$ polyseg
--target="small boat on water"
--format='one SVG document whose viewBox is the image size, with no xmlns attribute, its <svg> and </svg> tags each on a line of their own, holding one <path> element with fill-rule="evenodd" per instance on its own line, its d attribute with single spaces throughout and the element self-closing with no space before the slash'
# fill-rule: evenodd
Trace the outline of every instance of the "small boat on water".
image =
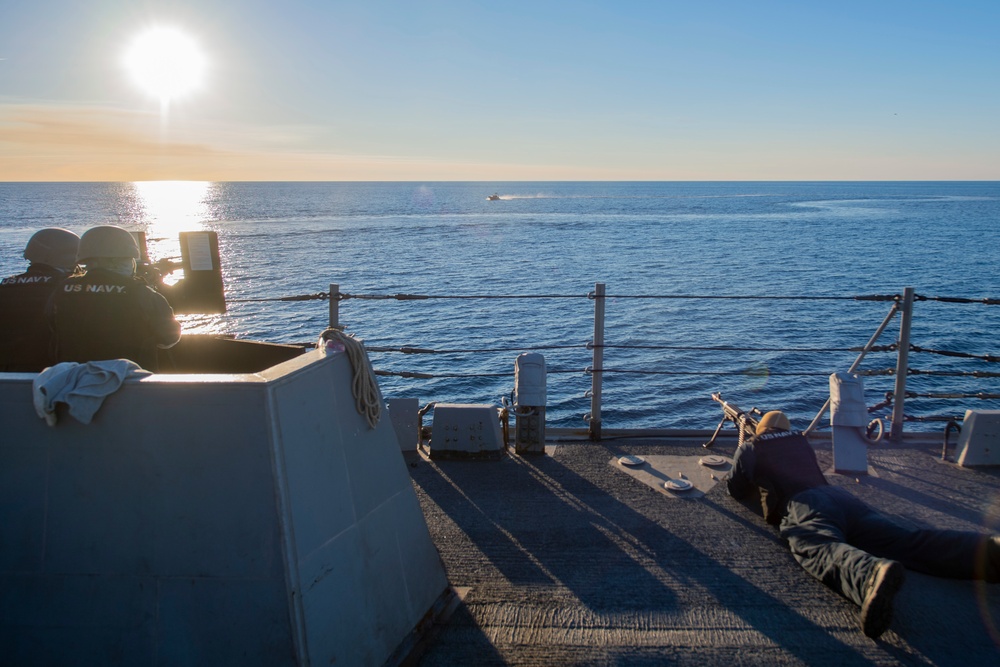
<svg viewBox="0 0 1000 667">
<path fill-rule="evenodd" d="M 496 201 L 500 200 L 500 196 L 497 192 L 487 197 L 487 200 L 492 201 Z"/>
</svg>

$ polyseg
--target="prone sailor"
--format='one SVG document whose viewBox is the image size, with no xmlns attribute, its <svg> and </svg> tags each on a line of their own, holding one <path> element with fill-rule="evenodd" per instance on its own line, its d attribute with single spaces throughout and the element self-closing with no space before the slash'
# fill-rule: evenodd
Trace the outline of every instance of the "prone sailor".
<svg viewBox="0 0 1000 667">
<path fill-rule="evenodd" d="M 890 625 L 895 595 L 903 584 L 906 568 L 935 576 L 1000 582 L 1000 536 L 967 531 L 910 528 L 873 509 L 845 489 L 829 484 L 821 471 L 812 447 L 803 433 L 792 430 L 787 416 L 782 411 L 769 411 L 758 422 L 755 437 L 739 444 L 727 490 L 737 500 L 759 491 L 765 521 L 778 526 L 796 561 L 811 575 L 859 606 L 861 629 L 867 637 L 878 638 Z"/>
</svg>

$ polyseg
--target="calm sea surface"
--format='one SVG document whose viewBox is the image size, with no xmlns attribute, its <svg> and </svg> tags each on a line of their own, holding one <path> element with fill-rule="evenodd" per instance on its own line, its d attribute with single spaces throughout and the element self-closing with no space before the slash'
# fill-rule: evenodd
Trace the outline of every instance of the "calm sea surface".
<svg viewBox="0 0 1000 667">
<path fill-rule="evenodd" d="M 177 231 L 209 229 L 219 232 L 229 310 L 224 316 L 183 316 L 184 330 L 282 342 L 314 341 L 329 320 L 327 301 L 279 302 L 254 300 L 328 291 L 331 282 L 350 295 L 424 294 L 439 297 L 551 295 L 558 298 L 439 298 L 415 301 L 348 299 L 340 303 L 340 321 L 371 348 L 411 346 L 446 352 L 430 355 L 371 352 L 375 369 L 430 374 L 432 378 L 381 377 L 383 393 L 427 402 L 496 403 L 513 389 L 513 362 L 519 351 L 538 350 L 548 365 L 548 422 L 554 426 L 582 426 L 588 410 L 594 302 L 586 297 L 599 281 L 607 286 L 603 426 L 712 428 L 720 415 L 708 394 L 717 390 L 743 407 L 782 408 L 803 428 L 828 398 L 828 373 L 847 369 L 889 311 L 890 303 L 818 298 L 900 293 L 910 285 L 922 296 L 1000 298 L 1000 183 L 316 183 L 149 183 L 36 184 L 0 183 L 0 274 L 22 272 L 21 251 L 30 234 L 43 226 L 62 226 L 81 233 L 92 225 L 112 223 L 148 233 L 152 259 L 178 256 Z M 930 349 L 1000 356 L 1000 306 L 922 301 L 914 307 L 914 345 Z M 917 394 L 964 393 L 1000 394 L 1000 379 L 918 374 L 906 386 Z M 907 414 L 924 417 L 962 415 L 966 408 L 999 409 L 1000 401 L 967 398 L 951 400 L 920 397 L 907 402 Z M 917 352 L 911 355 L 911 368 L 949 373 L 1000 372 L 1000 364 Z M 893 386 L 893 377 L 865 377 L 866 399 L 873 405 Z M 896 365 L 892 352 L 872 352 L 860 368 L 885 370 Z M 900 331 L 897 318 L 878 343 L 891 344 Z M 907 430 L 940 430 L 940 422 L 914 422 Z M 661 298 L 678 297 L 804 297 L 799 299 Z M 495 190 L 502 200 L 486 201 Z"/>
</svg>

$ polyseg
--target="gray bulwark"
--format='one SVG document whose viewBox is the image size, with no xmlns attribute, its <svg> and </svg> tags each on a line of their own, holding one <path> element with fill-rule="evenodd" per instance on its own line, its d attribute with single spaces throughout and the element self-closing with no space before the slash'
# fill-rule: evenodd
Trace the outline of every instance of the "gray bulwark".
<svg viewBox="0 0 1000 667">
<path fill-rule="evenodd" d="M 205 664 L 275 665 L 382 664 L 423 624 L 448 585 L 439 555 L 432 543 L 390 420 L 386 416 L 373 431 L 355 409 L 348 357 L 313 351 L 254 374 L 158 375 L 127 382 L 108 398 L 89 426 L 63 414 L 52 429 L 34 414 L 30 374 L 0 374 L 0 654 L 6 664 Z"/>
</svg>

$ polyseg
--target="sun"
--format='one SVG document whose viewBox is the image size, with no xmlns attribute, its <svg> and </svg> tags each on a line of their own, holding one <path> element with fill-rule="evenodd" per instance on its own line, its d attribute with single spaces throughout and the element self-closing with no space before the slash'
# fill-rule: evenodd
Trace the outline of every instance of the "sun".
<svg viewBox="0 0 1000 667">
<path fill-rule="evenodd" d="M 179 30 L 167 27 L 156 27 L 139 34 L 131 42 L 124 56 L 124 64 L 134 82 L 148 94 L 159 99 L 163 104 L 197 90 L 203 83 L 206 65 L 205 59 L 197 44 L 190 36 Z"/>
</svg>

